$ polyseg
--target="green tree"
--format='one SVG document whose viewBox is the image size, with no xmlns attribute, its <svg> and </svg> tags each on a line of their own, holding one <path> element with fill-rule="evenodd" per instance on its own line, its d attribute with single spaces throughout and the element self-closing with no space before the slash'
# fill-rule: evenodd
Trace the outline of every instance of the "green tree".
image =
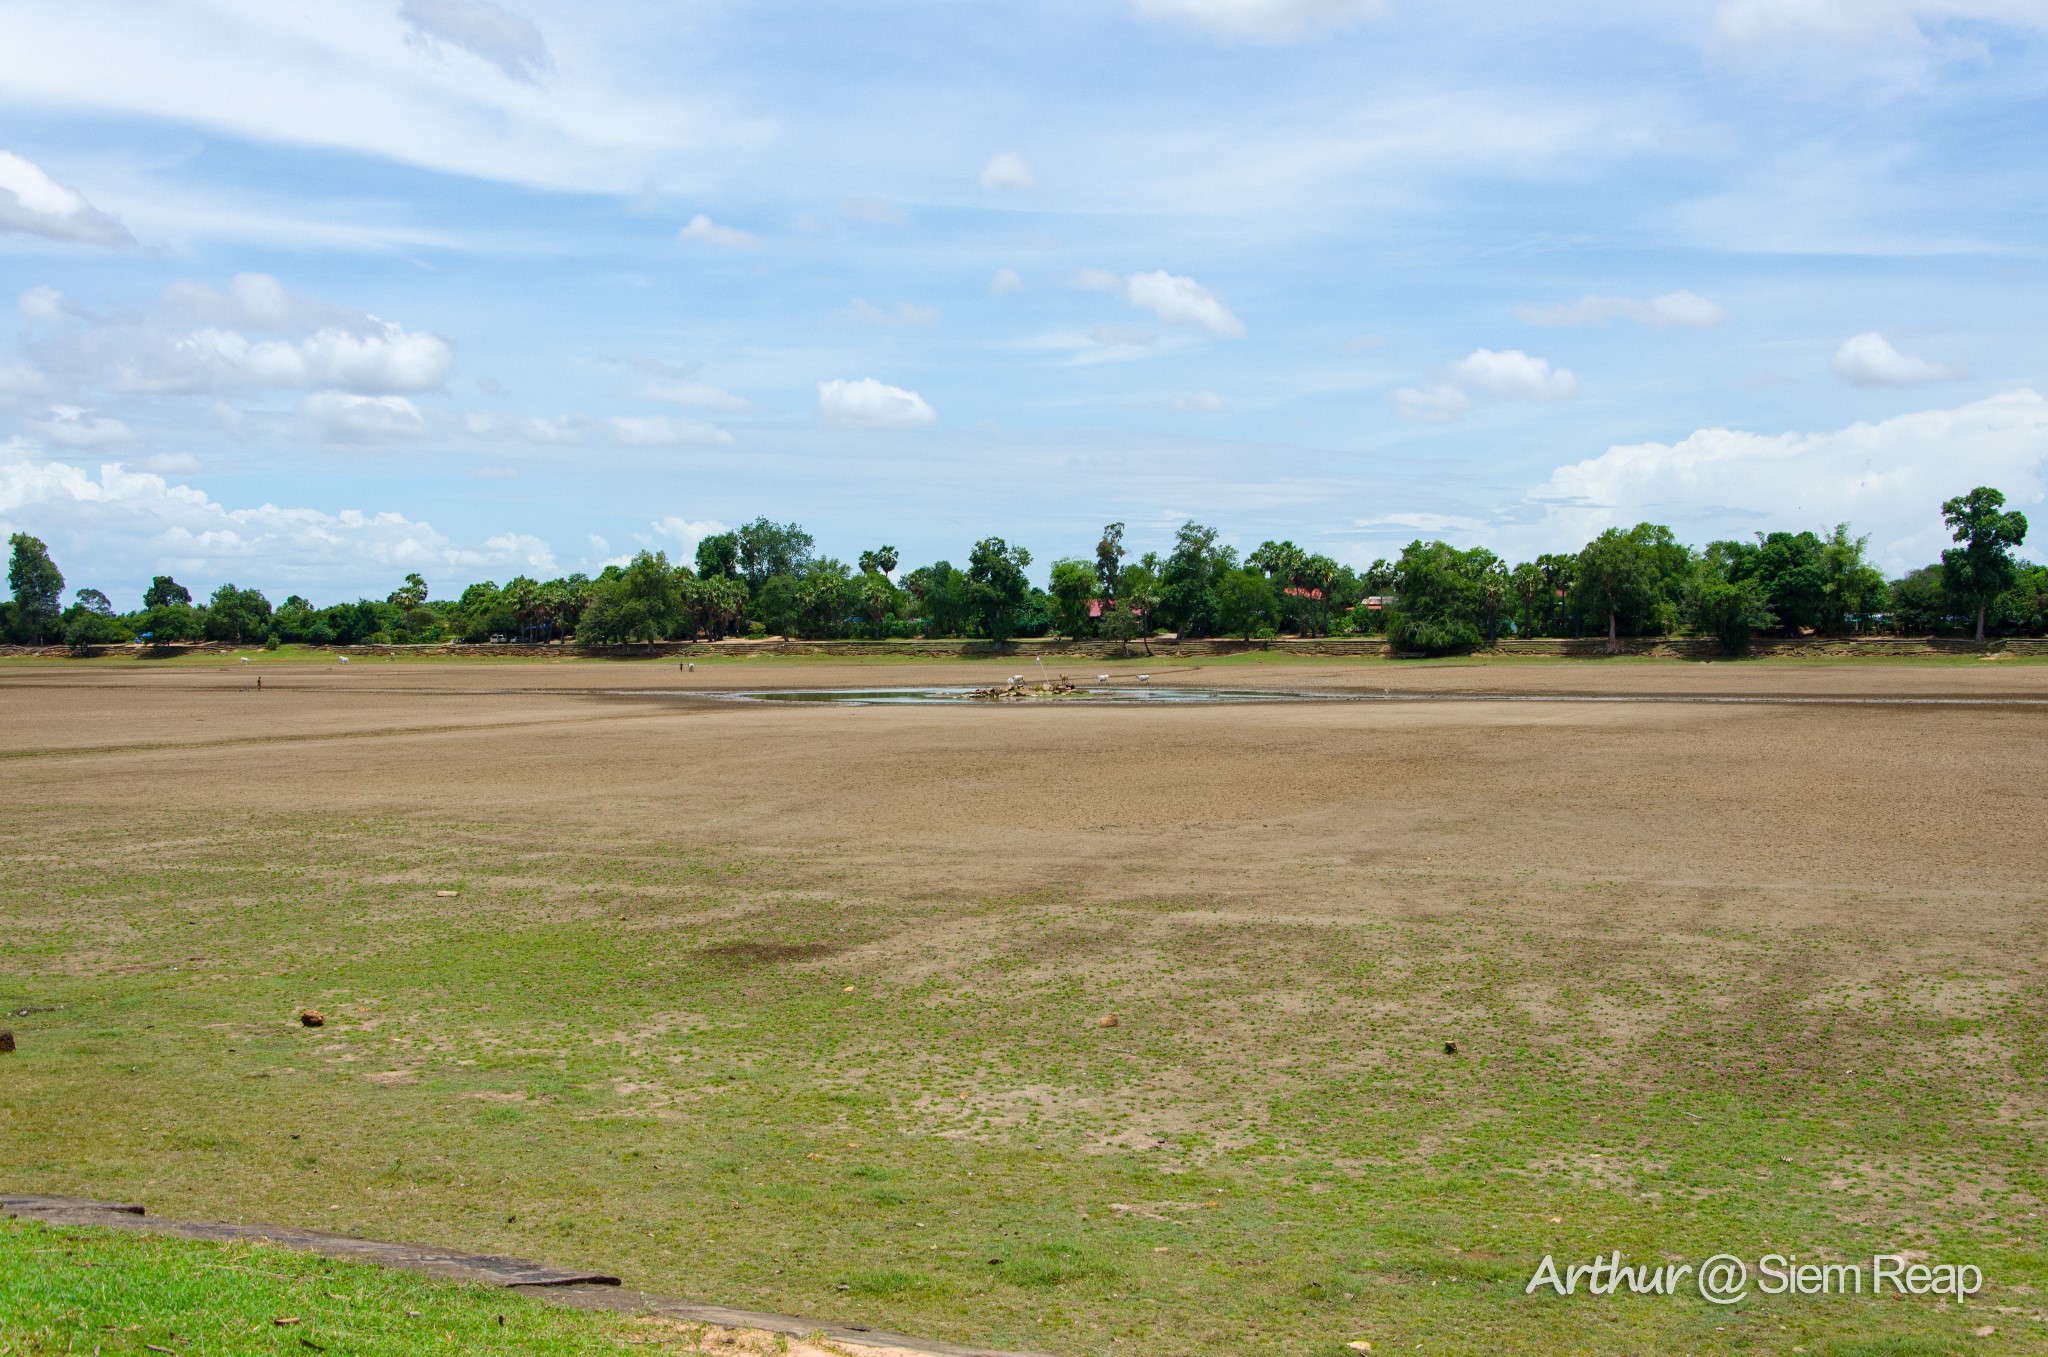
<svg viewBox="0 0 2048 1357">
<path fill-rule="evenodd" d="M 1887 592 L 1884 576 L 1867 561 L 1868 536 L 1850 538 L 1847 523 L 1841 523 L 1821 542 L 1820 561 L 1823 580 L 1822 626 L 1836 635 L 1859 627 L 1863 620 L 1886 608 Z"/>
<path fill-rule="evenodd" d="M 795 523 L 777 524 L 761 517 L 737 530 L 737 558 L 740 571 L 751 589 L 759 590 L 773 575 L 799 576 L 809 564 L 815 544 L 813 538 Z"/>
<path fill-rule="evenodd" d="M 1942 551 L 1943 584 L 1952 595 L 1970 602 L 1976 610 L 1976 641 L 1983 643 L 1986 633 L 1986 614 L 1992 600 L 2014 584 L 2018 568 L 2012 550 L 2024 542 L 2028 529 L 2027 519 L 2018 511 L 2004 511 L 2005 497 L 1999 490 L 1980 486 L 1966 495 L 1942 503 L 1943 520 L 1959 546 Z"/>
<path fill-rule="evenodd" d="M 1290 541 L 1267 541 L 1246 557 L 1245 565 L 1263 571 L 1275 593 L 1276 603 L 1282 616 L 1282 625 L 1291 620 L 1298 631 L 1306 635 L 1327 635 L 1333 611 L 1340 606 L 1338 592 L 1348 573 L 1334 560 L 1324 555 L 1307 552 Z"/>
<path fill-rule="evenodd" d="M 903 588 L 915 599 L 925 637 L 961 636 L 969 625 L 968 582 L 966 575 L 947 561 L 940 560 L 927 567 L 921 567 L 905 577 Z"/>
<path fill-rule="evenodd" d="M 1266 575 L 1258 570 L 1240 567 L 1224 572 L 1215 585 L 1217 626 L 1225 634 L 1234 633 L 1249 641 L 1262 629 L 1270 633 L 1278 608 L 1278 593 Z"/>
<path fill-rule="evenodd" d="M 1069 637 L 1083 636 L 1095 629 L 1090 607 L 1098 598 L 1099 579 L 1094 566 L 1085 561 L 1069 558 L 1055 561 L 1050 568 L 1050 592 L 1054 602 L 1054 625 L 1059 634 Z"/>
<path fill-rule="evenodd" d="M 145 610 L 152 610 L 166 605 L 190 607 L 192 600 L 191 592 L 167 575 L 157 575 L 143 595 L 143 606 Z"/>
<path fill-rule="evenodd" d="M 600 577 L 583 612 L 577 638 L 599 644 L 614 644 L 664 639 L 678 623 L 682 605 L 678 576 L 663 553 L 641 552 L 620 573 Z"/>
<path fill-rule="evenodd" d="M 858 559 L 858 568 L 862 573 L 875 572 L 885 577 L 893 577 L 901 558 L 893 545 L 885 545 L 871 551 L 864 551 Z"/>
<path fill-rule="evenodd" d="M 2048 630 L 2048 566 L 2027 563 L 2018 569 L 2013 586 L 1999 596 L 1993 610 L 2002 625 L 2024 634 L 2039 635 Z"/>
<path fill-rule="evenodd" d="M 387 601 L 405 611 L 415 610 L 423 606 L 429 597 L 429 587 L 421 575 L 415 572 L 407 574 L 401 587 L 390 594 Z"/>
<path fill-rule="evenodd" d="M 736 576 L 722 574 L 701 577 L 696 581 L 694 593 L 697 608 L 704 620 L 709 639 L 716 641 L 733 632 L 746 609 L 748 599 L 744 584 Z"/>
<path fill-rule="evenodd" d="M 59 602 L 65 581 L 42 541 L 25 533 L 14 533 L 10 539 L 11 555 L 8 579 L 15 606 L 15 623 L 20 632 L 32 644 L 41 644 L 45 634 L 56 631 L 59 618 Z"/>
<path fill-rule="evenodd" d="M 1778 625 L 1762 582 L 1754 576 L 1731 580 L 1725 556 L 1709 554 L 1698 560 L 1688 580 L 1683 602 L 1683 613 L 1688 625 L 1697 632 L 1715 636 L 1732 655 L 1747 652 L 1754 632 Z"/>
<path fill-rule="evenodd" d="M 900 614 L 902 593 L 891 581 L 887 571 L 879 568 L 869 568 L 863 570 L 855 584 L 860 615 L 867 622 L 871 639 L 886 639 L 889 623 Z M 884 548 L 889 554 L 892 570 L 896 560 L 893 548 Z M 873 558 L 876 553 L 864 553 L 863 560 Z M 877 558 L 874 566 L 881 564 Z"/>
<path fill-rule="evenodd" d="M 1481 629 L 1489 647 L 1498 640 L 1503 617 L 1507 614 L 1513 595 L 1512 581 L 1505 562 L 1484 548 L 1475 548 L 1466 554 L 1483 553 L 1485 559 L 1473 559 L 1481 613 Z"/>
<path fill-rule="evenodd" d="M 1669 530 L 1645 523 L 1631 530 L 1607 529 L 1582 550 L 1576 563 L 1576 586 L 1591 614 L 1604 616 L 1610 645 L 1617 641 L 1623 619 L 1629 619 L 1632 633 L 1645 622 L 1655 622 L 1663 581 L 1656 552 L 1658 534 L 1669 536 Z"/>
<path fill-rule="evenodd" d="M 487 642 L 493 636 L 508 636 L 516 633 L 518 625 L 517 619 L 502 591 L 492 581 L 481 581 L 466 587 L 456 605 L 451 627 L 463 640 L 473 643 Z M 279 611 L 279 619 L 293 611 L 290 600 Z"/>
<path fill-rule="evenodd" d="M 1545 582 L 1545 591 L 1541 599 L 1538 622 L 1540 634 L 1559 634 L 1569 626 L 1574 635 L 1583 635 L 1583 627 L 1578 610 L 1572 607 L 1577 577 L 1578 557 L 1574 554 L 1546 553 L 1538 556 L 1535 563 Z"/>
<path fill-rule="evenodd" d="M 850 569 L 837 559 L 811 560 L 795 582 L 795 602 L 794 623 L 798 635 L 807 639 L 826 639 L 843 634 L 847 620 L 856 615 L 859 608 L 859 594 Z"/>
<path fill-rule="evenodd" d="M 501 593 L 512 614 L 518 639 L 524 642 L 537 639 L 547 615 L 547 603 L 540 582 L 522 575 L 509 580 L 503 587 Z"/>
<path fill-rule="evenodd" d="M 1285 589 L 1296 584 L 1307 559 L 1307 553 L 1291 541 L 1275 541 L 1268 539 L 1245 557 L 1244 566 L 1263 572 L 1275 589 Z"/>
<path fill-rule="evenodd" d="M 201 612 L 185 604 L 165 603 L 150 608 L 143 614 L 141 631 L 152 643 L 158 645 L 199 639 L 202 635 L 204 618 Z"/>
<path fill-rule="evenodd" d="M 1237 566 L 1234 550 L 1220 545 L 1218 529 L 1190 521 L 1177 530 L 1174 548 L 1159 571 L 1160 586 L 1159 617 L 1182 637 L 1213 635 L 1218 626 L 1219 604 L 1215 588 L 1225 573 Z"/>
<path fill-rule="evenodd" d="M 1125 526 L 1121 521 L 1105 525 L 1096 547 L 1095 570 L 1101 598 L 1113 600 L 1119 597 L 1119 580 L 1121 565 L 1126 553 L 1123 541 Z"/>
<path fill-rule="evenodd" d="M 1525 562 L 1515 566 L 1510 575 L 1510 588 L 1519 606 L 1517 633 L 1522 636 L 1540 635 L 1538 617 L 1547 589 L 1543 571 L 1535 562 Z"/>
<path fill-rule="evenodd" d="M 739 572 L 739 536 L 734 531 L 706 536 L 698 541 L 695 551 L 696 572 L 699 579 L 707 580 L 719 577 L 737 577 Z"/>
<path fill-rule="evenodd" d="M 967 601 L 969 611 L 984 635 L 999 643 L 1009 640 L 1018 628 L 1021 613 L 1031 595 L 1031 587 L 1025 571 L 1032 559 L 1028 549 L 1010 546 L 1000 537 L 989 537 L 975 544 L 969 555 Z"/>
<path fill-rule="evenodd" d="M 1144 640 L 1146 653 L 1150 654 L 1149 637 L 1155 629 L 1162 591 L 1156 570 L 1156 557 L 1149 553 L 1140 563 L 1121 568 L 1119 575 L 1119 595 L 1106 606 L 1102 626 L 1105 636 L 1118 641 L 1123 653 L 1127 653 L 1129 640 L 1136 639 Z"/>
<path fill-rule="evenodd" d="M 128 640 L 127 630 L 115 615 L 110 601 L 104 593 L 96 589 L 86 588 L 76 592 L 72 606 L 63 613 L 62 620 L 64 641 L 75 653 L 87 654 L 99 647 Z"/>
<path fill-rule="evenodd" d="M 1894 631 L 1900 634 L 1943 634 L 1957 629 L 1959 616 L 1968 611 L 1968 604 L 1953 597 L 1945 586 L 1943 569 L 1939 564 L 1913 569 L 1889 585 L 1890 620 Z"/>
<path fill-rule="evenodd" d="M 1440 541 L 1424 542 L 1417 540 L 1405 547 L 1392 572 L 1394 603 L 1387 621 L 1389 641 L 1397 650 L 1437 655 L 1468 651 L 1481 644 L 1484 607 L 1479 578 L 1498 559 L 1486 551 L 1465 552 Z"/>
<path fill-rule="evenodd" d="M 206 609 L 202 629 L 206 639 L 236 643 L 242 643 L 256 639 L 267 633 L 272 611 L 269 601 L 259 590 L 239 588 L 231 583 L 220 585 L 212 596 Z"/>
</svg>

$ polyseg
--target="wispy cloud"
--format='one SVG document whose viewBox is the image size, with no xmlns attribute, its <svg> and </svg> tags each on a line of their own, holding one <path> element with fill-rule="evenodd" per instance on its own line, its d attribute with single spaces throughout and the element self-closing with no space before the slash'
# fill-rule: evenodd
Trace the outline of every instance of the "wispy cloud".
<svg viewBox="0 0 2048 1357">
<path fill-rule="evenodd" d="M 1523 306 L 1516 309 L 1516 315 L 1526 322 L 1542 326 L 1565 327 L 1600 325 L 1622 320 L 1658 327 L 1712 328 L 1725 323 L 1728 314 L 1720 305 L 1689 291 L 1678 291 L 1643 300 L 1624 296 L 1585 296 L 1574 302 L 1545 307 Z"/>
<path fill-rule="evenodd" d="M 1013 190 L 1030 191 L 1039 187 L 1036 174 L 1029 162 L 1021 155 L 1010 152 L 994 155 L 979 174 L 979 184 L 983 189 L 992 191 Z"/>
<path fill-rule="evenodd" d="M 1288 42 L 1316 36 L 1387 12 L 1385 0 L 1132 0 L 1135 11 L 1144 17 L 1180 21 L 1225 37 L 1265 42 Z"/>
<path fill-rule="evenodd" d="M 553 63 L 539 29 L 528 19 L 487 0 L 402 0 L 399 15 L 410 27 L 409 40 L 431 52 L 444 42 L 481 58 L 513 79 L 536 84 L 540 76 L 553 70 Z"/>
</svg>

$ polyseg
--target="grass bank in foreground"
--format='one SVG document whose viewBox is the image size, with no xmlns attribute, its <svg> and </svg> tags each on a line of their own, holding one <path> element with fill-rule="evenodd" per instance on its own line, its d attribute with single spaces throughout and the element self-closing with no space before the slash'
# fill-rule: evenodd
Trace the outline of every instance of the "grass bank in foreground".
<svg viewBox="0 0 2048 1357">
<path fill-rule="evenodd" d="M 283 1221 L 516 1254 L 625 1273 L 629 1285 L 936 1336 L 1064 1353 L 1337 1354 L 1368 1336 L 1385 1352 L 1795 1352 L 1837 1357 L 2042 1350 L 2039 1143 L 2027 1118 L 1999 1111 L 2038 1105 L 2045 1038 L 2036 992 L 1967 965 L 1899 970 L 1884 939 L 1716 930 L 1681 947 L 1597 946 L 1534 926 L 1544 907 L 1588 888 L 1539 880 L 1460 917 L 1363 918 L 1344 926 L 1222 916 L 1189 896 L 1076 905 L 1050 895 L 943 902 L 837 892 L 804 864 L 664 850 L 643 840 L 538 843 L 485 827 L 281 818 L 87 826 L 16 815 L 5 843 L 6 1000 L 25 1039 L 0 1086 L 0 1176 L 11 1186 L 147 1201 L 154 1211 Z M 23 1352 L 106 1326 L 208 1341 L 178 1351 L 279 1351 L 278 1311 L 349 1315 L 352 1351 L 503 1350 L 496 1314 L 527 1327 L 524 1351 L 582 1352 L 593 1324 L 450 1292 L 435 1323 L 312 1302 L 363 1277 L 317 1259 L 261 1265 L 275 1277 L 203 1266 L 185 1246 L 9 1232 L 8 1329 Z M 1536 1259 L 1918 1248 L 1983 1266 L 1992 1288 L 1964 1309 L 1926 1298 L 1762 1298 L 1723 1310 L 1689 1296 L 1566 1300 L 1522 1294 Z M 126 1298 L 93 1268 L 89 1249 L 139 1250 L 149 1283 Z M 261 1284 L 232 1303 L 212 1299 L 224 1279 Z M 291 1021 L 302 1003 L 325 1009 L 316 1031 Z"/>
<path fill-rule="evenodd" d="M 557 1310 L 503 1289 L 440 1282 L 367 1264 L 323 1258 L 260 1245 L 207 1243 L 125 1231 L 0 1221 L 0 1355 L 20 1357 L 66 1354 L 215 1354 L 226 1357 L 330 1352 L 365 1357 L 511 1352 L 557 1357 L 620 1353 L 629 1339 L 649 1336 L 629 1319 Z"/>
</svg>

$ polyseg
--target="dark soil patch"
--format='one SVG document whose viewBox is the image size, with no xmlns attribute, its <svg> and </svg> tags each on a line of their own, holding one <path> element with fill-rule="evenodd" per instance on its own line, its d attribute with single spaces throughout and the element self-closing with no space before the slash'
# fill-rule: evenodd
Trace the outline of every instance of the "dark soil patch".
<svg viewBox="0 0 2048 1357">
<path fill-rule="evenodd" d="M 750 968 L 821 959 L 842 950 L 823 943 L 798 944 L 737 941 L 713 945 L 702 949 L 703 956 L 721 961 L 734 968 Z"/>
</svg>

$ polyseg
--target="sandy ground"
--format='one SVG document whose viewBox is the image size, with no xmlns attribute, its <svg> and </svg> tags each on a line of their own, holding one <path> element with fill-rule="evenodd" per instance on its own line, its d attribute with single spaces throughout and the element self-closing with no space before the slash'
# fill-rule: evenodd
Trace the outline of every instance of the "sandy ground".
<svg viewBox="0 0 2048 1357">
<path fill-rule="evenodd" d="M 209 669 L 23 665 L 0 673 L 0 765 L 15 794 L 63 806 L 408 816 L 628 829 L 666 841 L 808 854 L 874 884 L 914 879 L 921 893 L 1060 888 L 1081 896 L 1200 890 L 1224 908 L 1311 915 L 1375 908 L 1372 884 L 1392 868 L 1447 872 L 1446 904 L 1469 898 L 1475 879 L 1528 876 L 1638 883 L 1652 892 L 1599 910 L 1739 910 L 1745 922 L 1824 915 L 1854 894 L 1865 911 L 1900 911 L 1986 938 L 1998 912 L 2034 898 L 2048 855 L 2041 819 L 2048 667 L 2014 664 L 1242 664 L 1150 669 L 1155 682 L 1425 693 L 2016 699 L 2013 705 L 1949 706 L 1365 702 L 1152 708 L 1060 707 L 858 708 L 693 701 L 690 693 L 770 686 L 846 687 L 990 682 L 988 664 L 711 664 L 689 674 L 666 664 L 279 665 Z"/>
</svg>

